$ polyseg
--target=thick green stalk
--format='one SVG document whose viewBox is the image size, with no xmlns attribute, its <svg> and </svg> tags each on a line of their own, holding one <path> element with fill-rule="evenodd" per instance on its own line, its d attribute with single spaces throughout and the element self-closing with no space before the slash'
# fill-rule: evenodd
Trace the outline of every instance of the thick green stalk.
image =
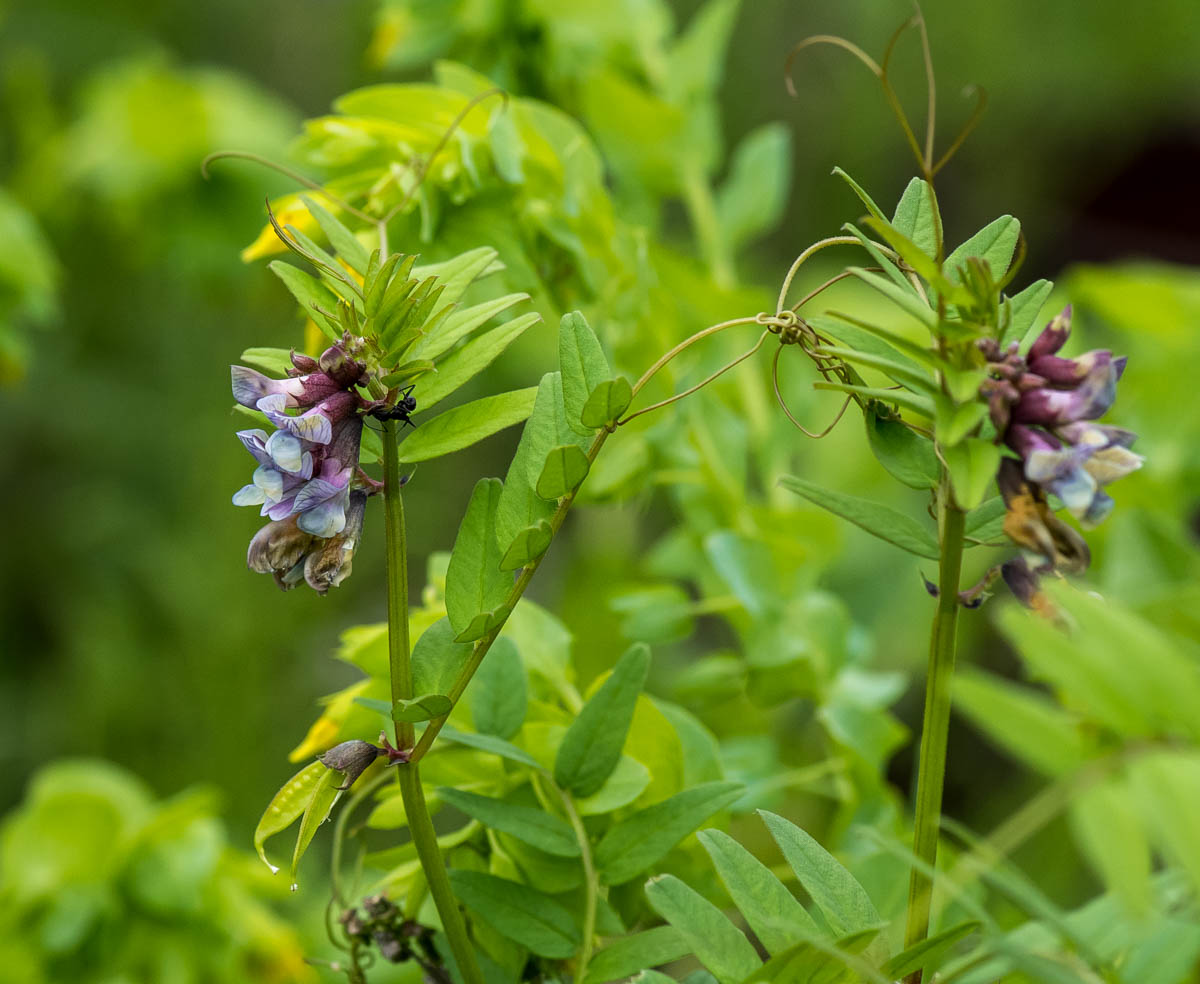
<svg viewBox="0 0 1200 984">
<path fill-rule="evenodd" d="M 956 652 L 956 635 L 959 601 L 958 597 L 964 539 L 965 512 L 955 506 L 948 476 L 944 475 L 939 490 L 939 529 L 940 551 L 937 605 L 933 622 L 918 772 L 913 852 L 932 870 L 935 866 L 941 815 L 951 702 L 951 688 Z M 905 946 L 911 946 L 925 939 L 929 931 L 932 882 L 928 875 L 914 868 L 910 879 Z M 918 984 L 922 975 L 918 972 L 907 979 L 912 984 Z"/>
<path fill-rule="evenodd" d="M 413 697 L 413 687 L 410 654 L 406 534 L 400 483 L 395 421 L 385 421 L 383 427 L 385 528 L 388 599 L 389 659 L 392 702 Z M 454 896 L 423 793 L 417 763 L 398 765 L 399 783 L 412 840 L 440 917 L 454 959 L 466 984 L 483 984 L 483 978 L 475 958 L 462 913 Z M 412 749 L 415 737 L 413 724 L 397 722 L 395 726 L 396 748 Z"/>
</svg>

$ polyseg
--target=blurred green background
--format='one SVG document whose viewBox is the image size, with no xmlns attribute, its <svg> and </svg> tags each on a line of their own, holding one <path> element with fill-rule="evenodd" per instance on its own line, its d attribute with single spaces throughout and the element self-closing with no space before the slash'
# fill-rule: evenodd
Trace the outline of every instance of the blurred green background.
<svg viewBox="0 0 1200 984">
<path fill-rule="evenodd" d="M 1 582 L 0 813 L 17 802 L 33 770 L 60 756 L 100 755 L 130 768 L 161 795 L 203 782 L 219 788 L 234 844 L 244 844 L 266 798 L 288 772 L 285 757 L 313 718 L 316 699 L 353 678 L 327 657 L 344 626 L 383 617 L 381 517 L 372 512 L 352 581 L 325 599 L 300 590 L 287 596 L 244 568 L 245 545 L 257 522 L 228 504 L 247 468 L 234 437 L 226 367 L 246 346 L 297 344 L 300 324 L 291 298 L 260 265 L 238 260 L 263 223 L 263 198 L 292 188 L 286 180 L 243 164 L 219 164 L 206 182 L 198 164 L 209 151 L 233 147 L 283 159 L 303 117 L 324 113 L 336 95 L 372 81 L 427 77 L 427 68 L 384 68 L 368 57 L 379 11 L 374 1 L 40 3 L 0 4 L 0 425 L 8 472 L 0 492 L 6 524 Z M 1193 380 L 1200 348 L 1200 239 L 1194 185 L 1200 166 L 1200 9 L 1193 0 L 1067 5 L 1021 0 L 997 5 L 932 0 L 924 5 L 940 82 L 943 142 L 970 111 L 958 90 L 977 82 L 992 95 L 984 122 L 940 181 L 949 242 L 958 242 L 1001 212 L 1020 216 L 1030 247 L 1023 278 L 1052 277 L 1075 304 L 1084 347 L 1110 346 L 1131 356 L 1118 407 L 1122 423 L 1138 429 L 1148 466 L 1117 489 L 1117 516 L 1096 538 L 1095 581 L 1157 617 L 1196 632 L 1200 463 Z M 809 33 L 843 34 L 875 53 L 910 9 L 882 0 L 818 4 L 747 0 L 735 30 L 720 100 L 728 145 L 763 122 L 783 120 L 793 136 L 792 192 L 779 227 L 736 259 L 745 282 L 772 286 L 802 246 L 835 231 L 856 212 L 829 171 L 840 164 L 883 202 L 894 201 L 913 171 L 870 75 L 833 49 L 807 51 L 794 66 L 799 100 L 785 94 L 782 68 L 791 45 Z M 611 584 L 636 568 L 644 539 L 666 521 L 662 499 L 648 494 L 631 506 L 583 511 L 530 593 L 588 636 L 578 655 L 586 678 L 608 665 L 621 647 L 619 615 L 606 606 Z M 913 564 L 854 531 L 839 530 L 820 577 L 873 636 L 879 665 L 918 673 L 924 661 L 924 608 Z M 508 431 L 471 460 L 455 457 L 422 469 L 408 496 L 416 557 L 448 548 L 475 477 L 501 473 L 518 435 Z M 1009 809 L 1022 788 L 1000 757 L 957 725 L 947 807 L 983 826 Z M 798 472 L 834 486 L 895 497 L 849 421 L 834 440 L 802 449 Z M 506 385 L 530 385 L 554 360 L 552 325 L 496 371 Z M 983 613 L 966 632 L 966 658 L 1005 671 L 1013 662 Z M 892 69 L 916 118 L 924 98 L 914 44 L 904 45 Z M 668 209 L 663 235 L 686 243 L 686 221 Z M 899 707 L 910 728 L 920 719 L 916 684 Z M 724 644 L 699 633 L 676 658 Z M 891 778 L 908 783 L 909 751 L 892 762 Z M 699 5 L 677 0 L 681 23 Z"/>
</svg>

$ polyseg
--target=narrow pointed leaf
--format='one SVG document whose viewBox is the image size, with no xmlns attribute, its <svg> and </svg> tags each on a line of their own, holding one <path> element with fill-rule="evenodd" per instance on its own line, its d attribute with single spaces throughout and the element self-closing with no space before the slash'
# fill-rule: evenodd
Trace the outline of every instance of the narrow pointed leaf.
<svg viewBox="0 0 1200 984">
<path fill-rule="evenodd" d="M 338 787 L 342 777 L 340 772 L 326 768 L 325 773 L 318 779 L 311 798 L 304 812 L 295 847 L 291 868 L 291 879 L 294 886 L 298 881 L 298 865 L 317 831 L 327 818 L 340 795 Z"/>
<path fill-rule="evenodd" d="M 434 330 L 429 332 L 419 341 L 414 350 L 414 354 L 420 357 L 435 359 L 447 352 L 460 340 L 485 324 L 493 318 L 517 304 L 530 299 L 527 293 L 512 293 L 496 299 L 483 302 L 467 308 L 455 308 Z"/>
<path fill-rule="evenodd" d="M 729 835 L 717 830 L 705 830 L 697 834 L 714 865 L 732 900 L 769 954 L 776 954 L 805 939 L 815 939 L 822 935 L 811 916 L 771 871 Z"/>
<path fill-rule="evenodd" d="M 959 268 L 965 265 L 968 258 L 976 257 L 987 261 L 994 280 L 1000 281 L 1007 272 L 1013 258 L 1020 235 L 1020 222 L 1011 215 L 1004 215 L 990 223 L 954 250 L 946 259 L 943 265 L 944 274 L 952 283 L 959 284 L 962 280 Z"/>
<path fill-rule="evenodd" d="M 482 398 L 444 412 L 430 420 L 424 421 L 399 446 L 399 461 L 408 463 L 428 460 L 463 449 L 505 428 L 519 423 L 528 418 L 532 410 L 536 389 L 529 388 Z"/>
<path fill-rule="evenodd" d="M 891 225 L 921 250 L 931 256 L 936 254 L 940 221 L 936 216 L 933 196 L 929 185 L 921 179 L 914 177 L 907 186 L 897 206 Z"/>
<path fill-rule="evenodd" d="M 612 377 L 612 372 L 599 340 L 581 313 L 576 310 L 563 316 L 560 323 L 558 348 L 564 400 L 568 424 L 579 433 L 590 433 L 590 429 L 583 426 L 581 415 L 589 396 L 598 385 Z"/>
<path fill-rule="evenodd" d="M 292 264 L 279 260 L 275 260 L 268 264 L 268 268 L 281 280 L 303 310 L 321 329 L 329 337 L 335 340 L 341 336 L 327 317 L 318 312 L 318 308 L 329 313 L 336 310 L 339 298 L 332 290 L 320 281 Z"/>
<path fill-rule="evenodd" d="M 617 662 L 611 674 L 584 706 L 565 734 L 556 756 L 554 774 L 556 784 L 577 796 L 586 797 L 596 792 L 617 766 L 632 719 L 636 703 L 645 681 L 650 663 L 650 650 L 643 644 L 636 644 L 627 650 Z"/>
<path fill-rule="evenodd" d="M 1042 307 L 1053 289 L 1053 282 L 1043 279 L 1035 282 L 1007 300 L 1011 318 L 1000 342 L 1022 341 L 1034 326 Z"/>
<path fill-rule="evenodd" d="M 939 480 L 940 466 L 931 441 L 915 433 L 897 418 L 880 416 L 873 403 L 871 410 L 864 417 L 871 451 L 887 471 L 904 484 L 916 489 L 928 489 L 936 487 Z"/>
<path fill-rule="evenodd" d="M 527 948 L 534 954 L 553 959 L 566 959 L 573 956 L 579 944 L 579 932 L 571 913 L 551 897 L 521 884 L 478 871 L 455 869 L 449 872 L 455 895 L 481 920 L 503 935 Z"/>
<path fill-rule="evenodd" d="M 977 921 L 966 921 L 937 933 L 910 947 L 888 960 L 883 967 L 884 974 L 890 978 L 899 979 L 926 968 L 936 969 L 945 953 L 954 945 L 980 928 L 981 924 Z"/>
<path fill-rule="evenodd" d="M 330 770 L 318 761 L 310 764 L 293 776 L 282 786 L 269 803 L 256 828 L 254 835 L 254 845 L 260 859 L 274 872 L 280 870 L 268 860 L 265 851 L 265 841 L 270 837 L 284 830 L 303 814 L 321 779 Z"/>
<path fill-rule="evenodd" d="M 417 723 L 442 717 L 449 713 L 453 705 L 449 697 L 442 694 L 428 694 L 409 699 L 398 699 L 391 711 L 391 718 L 396 722 Z"/>
<path fill-rule="evenodd" d="M 445 298 L 446 302 L 457 302 L 470 284 L 477 280 L 503 269 L 503 265 L 498 261 L 497 251 L 491 247 L 485 246 L 470 250 L 446 261 L 418 266 L 414 268 L 413 275 L 419 278 L 434 276 L 446 286 L 447 293 Z"/>
<path fill-rule="evenodd" d="M 541 767 L 537 760 L 516 745 L 492 735 L 459 731 L 447 725 L 442 728 L 439 738 L 487 752 L 540 771 Z"/>
<path fill-rule="evenodd" d="M 352 231 L 330 212 L 313 199 L 301 194 L 301 199 L 340 258 L 361 275 L 365 275 L 370 257 L 368 251 L 356 237 Z"/>
<path fill-rule="evenodd" d="M 747 938 L 713 905 L 675 876 L 664 875 L 653 879 L 646 886 L 645 893 L 650 905 L 688 940 L 694 954 L 721 984 L 738 984 L 762 964 Z"/>
<path fill-rule="evenodd" d="M 897 360 L 871 353 L 838 347 L 821 346 L 815 349 L 816 353 L 830 356 L 876 369 L 888 375 L 896 382 L 911 390 L 918 390 L 930 393 L 938 392 L 939 388 L 934 380 L 919 370 L 915 370 Z"/>
<path fill-rule="evenodd" d="M 603 984 L 624 979 L 643 970 L 691 955 L 691 946 L 686 936 L 673 926 L 667 925 L 656 927 L 616 940 L 597 953 L 589 965 L 584 984 Z"/>
<path fill-rule="evenodd" d="M 565 820 L 539 809 L 522 806 L 499 799 L 450 788 L 440 788 L 438 794 L 443 801 L 494 830 L 508 834 L 547 853 L 560 857 L 575 858 L 580 857 L 580 847 L 573 830 Z"/>
<path fill-rule="evenodd" d="M 802 479 L 785 475 L 780 481 L 784 487 L 804 497 L 815 504 L 849 521 L 869 533 L 918 556 L 934 559 L 939 557 L 938 544 L 933 534 L 915 520 L 884 505 L 824 488 Z"/>
<path fill-rule="evenodd" d="M 848 271 L 885 296 L 903 310 L 911 315 L 931 330 L 935 329 L 938 321 L 936 313 L 914 294 L 904 290 L 896 284 L 874 272 L 858 267 L 850 267 Z"/>
<path fill-rule="evenodd" d="M 500 479 L 480 479 L 475 487 L 457 534 L 446 573 L 445 599 L 447 614 L 456 633 L 461 635 L 478 615 L 495 611 L 505 602 L 511 588 L 511 578 L 500 569 L 501 554 L 495 538 L 495 517 L 502 489 Z"/>
<path fill-rule="evenodd" d="M 846 172 L 840 167 L 835 167 L 831 173 L 843 179 L 867 209 L 870 214 L 880 220 L 885 220 L 886 216 L 875 202 L 857 182 Z"/>
<path fill-rule="evenodd" d="M 709 817 L 733 803 L 743 792 L 742 784 L 731 782 L 708 782 L 685 790 L 629 816 L 609 829 L 596 847 L 595 860 L 602 882 L 611 885 L 621 884 L 644 872 L 656 863 L 680 841 L 701 826 Z"/>
<path fill-rule="evenodd" d="M 877 928 L 883 920 L 860 883 L 831 855 L 803 830 L 781 817 L 763 810 L 758 810 L 788 863 L 833 930 L 839 934 L 853 933 Z"/>
<path fill-rule="evenodd" d="M 416 400 L 419 409 L 428 410 L 458 389 L 488 366 L 531 326 L 542 320 L 539 313 L 529 312 L 500 325 L 475 338 L 437 362 L 436 372 L 423 376 L 415 385 L 412 395 Z"/>
</svg>

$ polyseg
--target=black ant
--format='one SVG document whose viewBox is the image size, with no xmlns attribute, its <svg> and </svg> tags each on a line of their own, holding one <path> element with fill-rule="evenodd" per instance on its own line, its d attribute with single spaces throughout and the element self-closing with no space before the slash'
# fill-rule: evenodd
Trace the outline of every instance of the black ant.
<svg viewBox="0 0 1200 984">
<path fill-rule="evenodd" d="M 400 397 L 394 406 L 377 408 L 370 411 L 368 415 L 382 421 L 398 420 L 410 426 L 416 427 L 410 416 L 417 408 L 417 400 L 410 394 L 415 387 L 411 385 L 401 392 Z"/>
</svg>

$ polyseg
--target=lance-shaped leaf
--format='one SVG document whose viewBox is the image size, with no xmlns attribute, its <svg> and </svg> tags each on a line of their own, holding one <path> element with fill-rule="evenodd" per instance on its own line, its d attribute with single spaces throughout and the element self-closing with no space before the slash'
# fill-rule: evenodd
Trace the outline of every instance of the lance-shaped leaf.
<svg viewBox="0 0 1200 984">
<path fill-rule="evenodd" d="M 502 324 L 469 341 L 436 363 L 436 372 L 424 375 L 416 383 L 412 394 L 420 410 L 427 410 L 458 389 L 493 362 L 517 338 L 532 325 L 541 320 L 540 313 L 530 312 Z"/>
<path fill-rule="evenodd" d="M 513 762 L 539 770 L 542 768 L 538 761 L 526 752 L 507 741 L 492 735 L 467 732 L 461 732 L 447 725 L 442 728 L 439 738 L 499 756 Z"/>
<path fill-rule="evenodd" d="M 313 796 L 322 777 L 329 772 L 328 768 L 318 761 L 310 764 L 293 776 L 279 789 L 266 808 L 256 828 L 254 835 L 254 846 L 260 858 L 274 872 L 280 869 L 268 860 L 265 851 L 265 841 L 270 837 L 284 830 L 303 814 Z"/>
<path fill-rule="evenodd" d="M 511 578 L 500 569 L 501 554 L 495 536 L 496 513 L 502 491 L 500 479 L 480 479 L 476 485 L 456 537 L 446 573 L 445 599 L 447 614 L 460 642 L 471 641 L 479 636 L 464 635 L 481 614 L 487 615 L 495 612 L 503 606 L 511 589 Z"/>
<path fill-rule="evenodd" d="M 870 215 L 885 221 L 886 217 L 880 208 L 861 186 L 846 172 L 840 167 L 834 167 L 832 173 L 844 180 L 867 209 Z"/>
<path fill-rule="evenodd" d="M 913 391 L 921 391 L 932 394 L 940 391 L 937 383 L 926 373 L 899 360 L 867 352 L 832 346 L 820 346 L 814 348 L 814 353 L 869 367 L 884 373 L 894 381 Z"/>
<path fill-rule="evenodd" d="M 710 817 L 736 800 L 743 792 L 742 784 L 731 782 L 708 782 L 693 787 L 635 813 L 616 824 L 607 831 L 595 849 L 595 861 L 603 882 L 610 885 L 621 884 L 644 872 L 657 862 L 681 840 L 697 829 Z"/>
<path fill-rule="evenodd" d="M 454 346 L 457 342 L 513 306 L 529 299 L 529 295 L 525 293 L 513 293 L 465 308 L 455 309 L 433 330 L 426 333 L 414 348 L 414 355 L 425 358 L 436 359 Z"/>
<path fill-rule="evenodd" d="M 971 511 L 966 518 L 964 531 L 967 538 L 987 542 L 1000 537 L 1003 533 L 1003 525 L 1006 515 L 1006 510 L 1002 497 L 996 496 L 983 502 Z"/>
<path fill-rule="evenodd" d="M 301 195 L 302 201 L 319 226 L 338 256 L 359 274 L 366 275 L 369 259 L 369 253 L 352 231 L 330 212 L 309 196 Z"/>
<path fill-rule="evenodd" d="M 877 410 L 878 405 L 874 403 L 864 418 L 870 447 L 877 459 L 890 474 L 902 483 L 916 489 L 928 489 L 936 487 L 939 480 L 940 467 L 931 441 L 919 435 L 897 418 L 881 416 Z"/>
<path fill-rule="evenodd" d="M 917 289 L 900 268 L 894 260 L 884 254 L 877 245 L 860 231 L 857 227 L 850 223 L 845 223 L 842 228 L 859 240 L 863 247 L 875 262 L 894 283 L 902 289 L 917 295 Z"/>
<path fill-rule="evenodd" d="M 931 256 L 936 254 L 941 222 L 938 216 L 932 189 L 924 180 L 914 177 L 907 186 L 898 204 L 891 223 L 895 230 L 912 242 L 918 249 Z"/>
<path fill-rule="evenodd" d="M 512 737 L 522 727 L 528 708 L 528 689 L 525 669 L 516 645 L 507 636 L 500 636 L 492 644 L 471 682 L 467 693 L 470 699 L 472 721 L 477 731 L 506 739 Z"/>
<path fill-rule="evenodd" d="M 598 385 L 612 377 L 612 372 L 599 340 L 581 313 L 576 310 L 563 316 L 560 323 L 558 350 L 564 402 L 568 425 L 580 434 L 590 434 L 590 429 L 583 426 L 581 416 L 589 396 Z"/>
<path fill-rule="evenodd" d="M 240 363 L 256 368 L 280 377 L 284 376 L 289 369 L 293 368 L 290 351 L 286 349 L 266 347 L 253 347 L 244 350 L 240 357 Z"/>
<path fill-rule="evenodd" d="M 946 259 L 943 265 L 945 276 L 954 284 L 962 283 L 960 268 L 964 266 L 968 258 L 975 257 L 986 261 L 995 280 L 1000 281 L 1006 273 L 1012 261 L 1020 235 L 1020 222 L 1011 215 L 1004 215 L 990 223 L 954 250 Z"/>
<path fill-rule="evenodd" d="M 503 800 L 451 788 L 442 788 L 437 792 L 442 800 L 492 829 L 508 834 L 549 854 L 560 857 L 575 858 L 580 857 L 580 846 L 572 828 L 565 820 L 539 809 L 507 802 Z"/>
<path fill-rule="evenodd" d="M 1002 455 L 1002 449 L 989 440 L 978 438 L 969 438 L 954 446 L 943 446 L 942 454 L 950 473 L 957 505 L 964 510 L 971 510 L 979 506 L 997 473 Z"/>
<path fill-rule="evenodd" d="M 632 387 L 623 376 L 600 383 L 589 395 L 581 413 L 581 420 L 585 426 L 593 429 L 606 426 L 616 421 L 628 408 L 632 400 Z"/>
<path fill-rule="evenodd" d="M 455 895 L 482 921 L 504 936 L 522 945 L 535 954 L 553 959 L 566 959 L 573 956 L 579 944 L 579 931 L 570 912 L 551 897 L 521 884 L 481 872 L 456 869 L 449 872 Z"/>
<path fill-rule="evenodd" d="M 840 935 L 879 928 L 882 921 L 878 912 L 860 883 L 831 855 L 803 830 L 781 817 L 763 810 L 758 810 L 788 863 L 813 901 L 820 909 L 830 927 Z"/>
<path fill-rule="evenodd" d="M 933 534 L 915 520 L 885 505 L 823 488 L 815 484 L 793 476 L 784 476 L 780 481 L 784 487 L 802 496 L 817 505 L 849 521 L 869 533 L 918 556 L 934 559 L 939 557 L 938 543 Z"/>
<path fill-rule="evenodd" d="M 329 816 L 333 807 L 340 795 L 338 787 L 341 780 L 341 774 L 337 771 L 326 768 L 325 773 L 319 777 L 310 800 L 306 806 L 299 830 L 291 867 L 291 879 L 294 887 L 298 881 L 298 865 L 317 831 Z"/>
<path fill-rule="evenodd" d="M 845 984 L 850 981 L 868 981 L 872 984 L 890 984 L 891 979 L 871 970 L 870 964 L 856 956 L 878 936 L 878 928 L 847 934 L 831 942 L 816 940 L 803 941 L 774 956 L 757 971 L 745 979 L 744 984 L 778 984 L 782 982 L 821 982 L 829 984 Z M 852 976 L 853 969 L 864 971 L 863 976 Z"/>
<path fill-rule="evenodd" d="M 928 306 L 916 295 L 903 289 L 883 276 L 859 267 L 849 267 L 848 271 L 885 296 L 903 310 L 911 315 L 932 331 L 936 328 L 938 321 L 936 312 Z"/>
<path fill-rule="evenodd" d="M 791 139 L 789 130 L 780 122 L 763 124 L 745 135 L 734 150 L 727 177 L 716 192 L 717 217 L 722 237 L 732 251 L 767 232 L 780 221 L 791 180 Z"/>
<path fill-rule="evenodd" d="M 667 925 L 653 928 L 621 938 L 609 944 L 595 956 L 589 965 L 584 984 L 605 984 L 605 982 L 622 980 L 645 969 L 680 959 L 691 954 L 691 945 L 686 936 L 673 926 Z"/>
<path fill-rule="evenodd" d="M 717 830 L 703 830 L 698 836 L 735 904 L 768 953 L 776 954 L 803 940 L 820 938 L 822 934 L 811 916 L 771 871 L 729 835 Z"/>
<path fill-rule="evenodd" d="M 832 311 L 830 317 L 814 316 L 807 321 L 823 335 L 827 334 L 858 350 L 872 353 L 909 364 L 915 370 L 922 366 L 939 369 L 944 365 L 937 354 L 928 347 L 917 344 L 887 328 L 869 323 L 850 315 Z"/>
<path fill-rule="evenodd" d="M 528 388 L 482 398 L 448 410 L 429 420 L 424 420 L 399 446 L 399 461 L 409 463 L 429 460 L 466 448 L 503 429 L 514 425 L 528 418 L 533 408 L 536 389 Z"/>
<path fill-rule="evenodd" d="M 574 491 L 587 476 L 590 466 L 587 455 L 578 445 L 570 444 L 554 448 L 548 453 L 541 473 L 536 484 L 535 490 L 540 497 L 549 501 L 554 501 Z"/>
<path fill-rule="evenodd" d="M 471 656 L 472 648 L 469 644 L 457 641 L 455 631 L 448 618 L 442 618 L 428 627 L 417 640 L 412 651 L 412 671 L 414 692 L 428 694 L 443 694 L 449 692 Z"/>
<path fill-rule="evenodd" d="M 445 302 L 456 303 L 469 286 L 476 280 L 505 269 L 503 264 L 498 261 L 498 253 L 494 248 L 486 246 L 473 249 L 442 262 L 419 265 L 412 272 L 419 280 L 428 277 L 436 277 L 446 288 Z"/>
<path fill-rule="evenodd" d="M 577 796 L 586 797 L 596 792 L 617 766 L 633 716 L 638 697 L 644 685 L 650 663 L 650 650 L 643 644 L 635 644 L 622 655 L 608 678 L 588 701 L 568 729 L 558 750 L 554 769 L 555 783 Z"/>
<path fill-rule="evenodd" d="M 402 282 L 407 281 L 415 257 L 397 253 L 390 255 L 387 259 L 368 270 L 368 274 L 364 280 L 364 313 L 370 318 L 375 317 L 394 277 L 398 277 Z M 377 263 L 378 249 L 371 256 Z"/>
<path fill-rule="evenodd" d="M 721 984 L 738 984 L 761 966 L 761 961 L 747 938 L 715 906 L 673 875 L 663 875 L 648 881 L 645 890 L 647 899 L 652 907 L 687 939 L 694 954 Z"/>
<path fill-rule="evenodd" d="M 917 274 L 945 298 L 957 304 L 968 303 L 971 296 L 967 290 L 954 284 L 942 273 L 942 269 L 932 255 L 923 250 L 888 223 L 868 217 L 865 222 L 870 228 L 882 237 Z"/>
<path fill-rule="evenodd" d="M 1006 299 L 1005 305 L 1008 311 L 1007 323 L 1000 341 L 1006 343 L 1016 340 L 1021 341 L 1035 325 L 1040 311 L 1053 289 L 1053 282 L 1043 279 L 1035 282 L 1010 298 Z"/>
<path fill-rule="evenodd" d="M 280 260 L 275 260 L 268 264 L 268 268 L 281 280 L 306 314 L 310 317 L 327 336 L 334 340 L 340 339 L 340 331 L 332 314 L 337 308 L 339 297 L 326 285 L 306 272 L 291 264 Z"/>
<path fill-rule="evenodd" d="M 890 979 L 900 979 L 924 969 L 936 969 L 947 952 L 954 945 L 980 928 L 981 923 L 977 921 L 966 921 L 939 932 L 910 947 L 888 960 L 882 969 L 885 975 Z"/>
</svg>

